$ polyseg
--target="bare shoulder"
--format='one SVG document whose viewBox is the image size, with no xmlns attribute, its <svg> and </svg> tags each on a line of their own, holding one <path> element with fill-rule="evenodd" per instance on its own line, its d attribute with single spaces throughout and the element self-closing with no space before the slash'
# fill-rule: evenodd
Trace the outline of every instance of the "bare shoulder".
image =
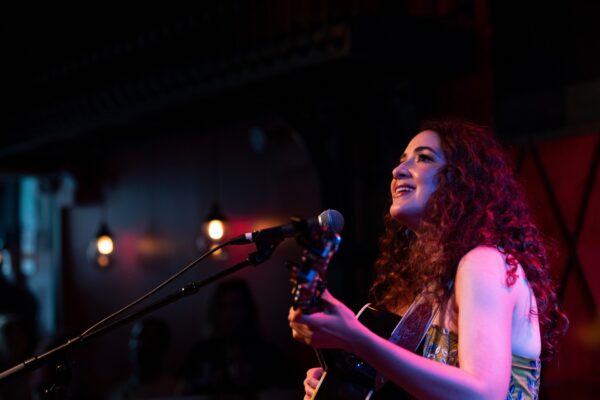
<svg viewBox="0 0 600 400">
<path fill-rule="evenodd" d="M 456 282 L 457 288 L 473 286 L 479 290 L 511 290 L 506 285 L 506 278 L 507 266 L 504 254 L 494 247 L 481 245 L 472 249 L 463 256 L 459 263 L 456 275 Z"/>
<path fill-rule="evenodd" d="M 480 245 L 472 249 L 463 256 L 460 261 L 458 266 L 459 270 L 471 270 L 480 271 L 488 273 L 499 273 L 504 274 L 506 271 L 506 266 L 505 257 L 497 248 L 489 246 Z"/>
</svg>

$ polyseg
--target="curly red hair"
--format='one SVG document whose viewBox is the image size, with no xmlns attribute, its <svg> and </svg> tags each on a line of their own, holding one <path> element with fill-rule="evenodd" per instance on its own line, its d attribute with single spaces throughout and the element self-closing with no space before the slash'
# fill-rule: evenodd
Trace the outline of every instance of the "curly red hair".
<svg viewBox="0 0 600 400">
<path fill-rule="evenodd" d="M 420 225 L 418 237 L 388 214 L 385 219 L 386 229 L 380 240 L 380 254 L 375 263 L 376 276 L 370 292 L 373 301 L 392 311 L 409 303 L 416 294 L 431 283 L 435 283 L 434 299 L 444 305 L 452 293 L 451 283 L 455 276 L 460 259 L 470 250 L 479 245 L 495 246 L 505 254 L 509 268 L 506 274 L 506 285 L 511 286 L 516 282 L 518 265 L 521 265 L 537 300 L 537 313 L 542 331 L 544 358 L 555 354 L 557 340 L 566 330 L 569 321 L 560 310 L 554 286 L 549 274 L 546 248 L 536 226 L 532 223 L 522 191 L 506 161 L 503 150 L 490 131 L 483 127 L 466 121 L 454 120 L 426 121 L 421 129 L 438 132 L 447 164 L 437 172 L 438 189 L 430 198 Z"/>
</svg>

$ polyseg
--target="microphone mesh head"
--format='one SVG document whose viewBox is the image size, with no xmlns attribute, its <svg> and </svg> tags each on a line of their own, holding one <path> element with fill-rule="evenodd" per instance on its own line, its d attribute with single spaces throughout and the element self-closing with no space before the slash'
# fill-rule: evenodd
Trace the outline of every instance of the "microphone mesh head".
<svg viewBox="0 0 600 400">
<path fill-rule="evenodd" d="M 338 210 L 329 209 L 322 212 L 319 216 L 319 222 L 322 227 L 326 227 L 331 230 L 337 233 L 341 232 L 344 226 L 344 219 L 342 215 Z"/>
</svg>

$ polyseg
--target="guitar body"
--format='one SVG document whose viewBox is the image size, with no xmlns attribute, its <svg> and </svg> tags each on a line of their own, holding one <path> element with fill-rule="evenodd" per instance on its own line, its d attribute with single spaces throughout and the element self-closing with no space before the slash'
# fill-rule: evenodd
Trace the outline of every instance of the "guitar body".
<svg viewBox="0 0 600 400">
<path fill-rule="evenodd" d="M 324 371 L 313 399 L 318 400 L 371 400 L 404 399 L 410 398 L 407 393 L 392 383 L 387 382 L 380 388 L 376 390 L 377 371 L 369 365 L 353 354 L 342 350 L 327 349 L 315 350 L 320 363 Z M 401 316 L 378 309 L 367 303 L 357 315 L 362 324 L 381 337 L 388 339 L 401 320 Z"/>
</svg>

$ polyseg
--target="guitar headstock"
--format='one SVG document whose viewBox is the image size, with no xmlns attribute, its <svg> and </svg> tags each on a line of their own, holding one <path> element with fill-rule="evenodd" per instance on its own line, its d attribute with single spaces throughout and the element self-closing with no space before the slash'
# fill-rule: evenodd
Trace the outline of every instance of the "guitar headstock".
<svg viewBox="0 0 600 400">
<path fill-rule="evenodd" d="M 304 249 L 300 263 L 288 263 L 291 269 L 292 299 L 292 305 L 295 309 L 300 308 L 304 313 L 308 314 L 316 312 L 321 310 L 320 301 L 321 296 L 326 288 L 326 272 L 331 259 L 337 250 L 341 241 L 341 236 L 332 230 L 325 227 L 316 226 L 309 234 L 300 236 L 296 239 Z"/>
</svg>

